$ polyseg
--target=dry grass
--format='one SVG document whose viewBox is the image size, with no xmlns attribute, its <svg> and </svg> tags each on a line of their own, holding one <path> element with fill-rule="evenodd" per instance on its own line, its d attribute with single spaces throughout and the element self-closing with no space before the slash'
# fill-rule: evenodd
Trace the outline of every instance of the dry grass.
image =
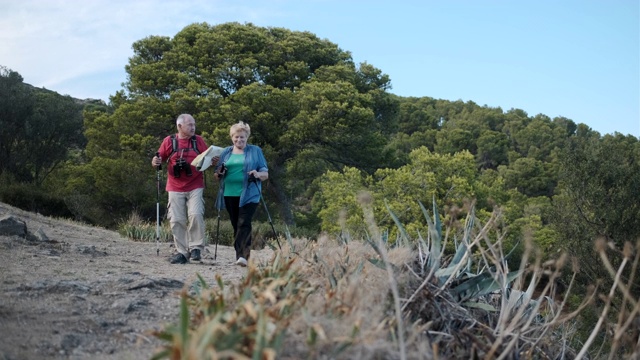
<svg viewBox="0 0 640 360">
<path fill-rule="evenodd" d="M 633 275 L 637 272 L 640 244 L 625 246 L 625 262 L 616 270 L 609 264 L 604 251 L 600 253 L 615 283 L 603 295 L 596 289 L 575 309 L 568 311 L 564 301 L 575 286 L 572 281 L 559 301 L 553 296 L 555 280 L 566 266 L 566 256 L 542 264 L 534 248 L 527 246 L 521 263 L 515 271 L 510 269 L 501 245 L 504 235 L 496 225 L 499 212 L 481 227 L 468 218 L 458 240 L 458 256 L 443 255 L 435 233 L 424 239 L 396 242 L 396 247 L 383 242 L 371 217 L 366 216 L 367 202 L 363 201 L 370 238 L 358 241 L 320 237 L 315 241 L 289 239 L 269 263 L 250 268 L 244 281 L 225 290 L 222 285 L 194 294 L 184 293 L 183 322 L 158 334 L 168 341 L 167 350 L 157 358 L 189 359 L 245 358 L 264 359 L 516 359 L 635 358 L 639 356 L 638 324 L 640 317 L 640 307 L 637 295 L 631 294 L 628 287 L 635 279 L 623 280 L 620 275 L 624 267 L 631 266 Z M 603 310 L 590 338 L 581 346 L 575 346 L 575 324 L 578 314 L 598 298 L 604 302 Z M 610 345 L 600 353 L 591 349 L 594 339 L 605 328 Z M 436 255 L 439 261 L 427 261 Z"/>
</svg>

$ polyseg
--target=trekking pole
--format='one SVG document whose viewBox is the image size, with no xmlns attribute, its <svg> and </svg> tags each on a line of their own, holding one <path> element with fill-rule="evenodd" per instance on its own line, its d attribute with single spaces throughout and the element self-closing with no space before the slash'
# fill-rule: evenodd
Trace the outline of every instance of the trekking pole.
<svg viewBox="0 0 640 360">
<path fill-rule="evenodd" d="M 219 179 L 219 184 L 218 199 L 216 199 L 216 205 L 218 212 L 217 216 L 216 237 L 216 241 L 214 255 L 214 262 L 217 258 L 217 250 L 219 239 L 220 216 L 220 210 L 221 204 L 217 203 L 220 196 L 220 192 L 222 189 L 222 183 L 225 179 L 222 177 L 220 178 Z M 221 166 L 220 173 L 223 177 L 226 172 L 226 168 L 224 162 Z"/>
<path fill-rule="evenodd" d="M 216 230 L 216 239 L 214 255 L 214 262 L 217 258 L 217 249 L 219 240 L 219 236 L 220 218 L 220 208 L 218 207 L 217 223 Z"/>
<path fill-rule="evenodd" d="M 262 195 L 262 193 L 260 193 L 260 197 L 262 202 L 264 206 L 265 212 L 267 213 L 268 219 L 272 228 L 276 241 L 278 245 L 279 250 L 282 250 L 281 247 L 278 237 L 278 235 L 276 231 L 273 223 L 268 210 L 266 204 Z"/>
<path fill-rule="evenodd" d="M 257 179 L 252 175 L 249 179 L 249 181 L 254 183 L 258 189 L 259 190 L 260 198 L 262 202 L 270 224 L 279 248 L 282 251 L 281 246 L 279 241 L 277 232 L 276 231 L 269 212 L 259 187 L 258 187 L 257 183 Z"/>
<path fill-rule="evenodd" d="M 160 199 L 159 201 L 160 195 L 160 179 L 161 165 L 159 165 L 158 164 L 156 173 L 157 183 L 157 191 L 156 222 L 156 248 L 157 256 L 159 256 L 159 250 L 160 228 Z M 160 156 L 159 152 L 156 152 L 156 157 L 160 158 Z"/>
</svg>

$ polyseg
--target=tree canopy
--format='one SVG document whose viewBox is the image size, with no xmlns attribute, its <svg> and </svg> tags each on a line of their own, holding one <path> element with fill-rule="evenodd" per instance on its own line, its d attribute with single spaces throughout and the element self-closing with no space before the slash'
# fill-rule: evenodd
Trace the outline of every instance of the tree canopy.
<svg viewBox="0 0 640 360">
<path fill-rule="evenodd" d="M 22 77 L 17 73 L 5 67 L 0 67 L 0 159 L 0 174 L 11 175 L 17 182 L 32 182 L 40 185 L 56 166 L 66 159 L 69 150 L 74 148 L 79 149 L 84 147 L 84 142 L 81 107 L 69 96 L 62 96 L 54 92 L 41 89 L 36 89 L 24 83 Z"/>
</svg>

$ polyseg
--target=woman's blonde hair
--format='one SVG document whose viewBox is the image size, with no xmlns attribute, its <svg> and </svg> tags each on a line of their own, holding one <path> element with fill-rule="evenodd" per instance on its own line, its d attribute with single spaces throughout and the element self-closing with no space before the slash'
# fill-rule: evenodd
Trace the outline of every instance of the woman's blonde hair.
<svg viewBox="0 0 640 360">
<path fill-rule="evenodd" d="M 247 133 L 247 139 L 251 134 L 249 125 L 241 121 L 239 121 L 239 122 L 231 126 L 230 131 L 230 135 L 232 138 L 234 134 L 239 131 L 243 131 Z"/>
</svg>

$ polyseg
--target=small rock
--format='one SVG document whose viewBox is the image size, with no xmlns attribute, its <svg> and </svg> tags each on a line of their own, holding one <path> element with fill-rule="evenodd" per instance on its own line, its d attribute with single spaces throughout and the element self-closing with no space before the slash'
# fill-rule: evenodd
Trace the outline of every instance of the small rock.
<svg viewBox="0 0 640 360">
<path fill-rule="evenodd" d="M 0 217 L 0 235 L 11 236 L 15 235 L 20 237 L 25 238 L 27 234 L 27 227 L 25 222 L 17 218 L 11 214 Z"/>
<path fill-rule="evenodd" d="M 92 257 L 101 256 L 107 256 L 107 253 L 103 251 L 96 250 L 95 246 L 87 246 L 81 245 L 83 246 L 77 246 L 76 250 L 80 253 L 85 254 L 91 255 Z"/>
<path fill-rule="evenodd" d="M 125 314 L 136 310 L 137 309 L 145 307 L 149 305 L 149 301 L 148 301 L 144 299 L 139 299 L 141 300 L 136 300 L 130 303 L 125 310 Z"/>
<path fill-rule="evenodd" d="M 66 352 L 72 351 L 74 349 L 81 345 L 82 341 L 82 339 L 79 335 L 75 334 L 68 334 L 63 336 L 63 338 L 60 345 L 62 350 Z"/>
<path fill-rule="evenodd" d="M 43 228 L 39 228 L 34 234 L 29 234 L 31 235 L 30 237 L 36 241 L 45 242 L 50 242 L 51 240 L 49 238 L 42 229 Z"/>
</svg>

